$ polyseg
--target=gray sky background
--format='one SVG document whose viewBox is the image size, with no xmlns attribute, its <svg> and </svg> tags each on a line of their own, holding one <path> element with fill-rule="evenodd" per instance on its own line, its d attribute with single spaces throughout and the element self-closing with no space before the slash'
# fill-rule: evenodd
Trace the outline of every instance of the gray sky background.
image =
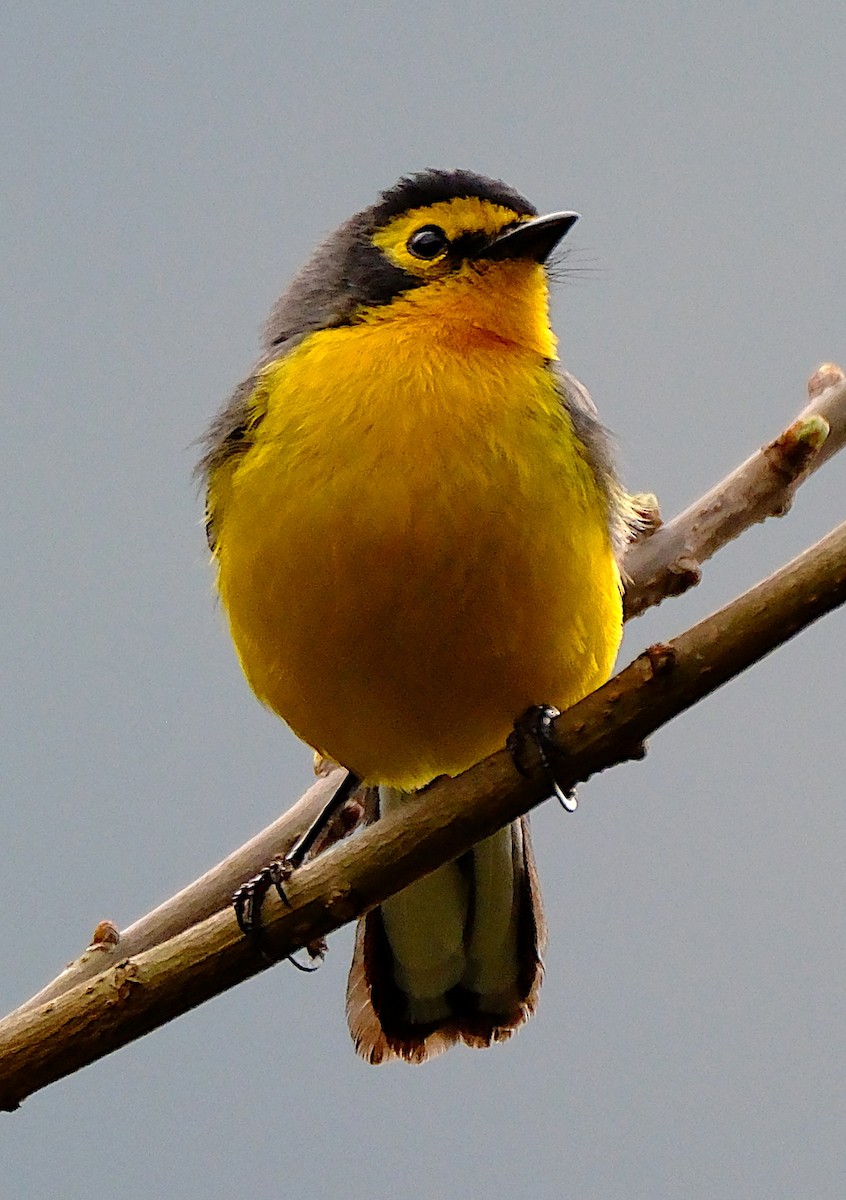
<svg viewBox="0 0 846 1200">
<path fill-rule="evenodd" d="M 845 360 L 843 0 L 808 4 L 536 3 L 106 4 L 26 4 L 7 14 L 2 53 L 7 283 L 3 325 L 2 816 L 0 1009 L 19 1004 L 79 951 L 101 917 L 125 926 L 270 822 L 310 781 L 310 754 L 251 698 L 214 603 L 192 471 L 192 442 L 255 356 L 258 330 L 272 301 L 318 237 L 409 169 L 463 166 L 506 178 L 544 209 L 575 207 L 584 217 L 568 241 L 576 274 L 557 289 L 555 311 L 564 362 L 587 382 L 620 443 L 627 482 L 657 492 L 670 515 L 780 428 L 802 404 L 806 379 L 822 359 Z M 422 1068 L 369 1068 L 354 1057 L 342 1014 L 350 931 L 333 938 L 326 968 L 308 978 L 282 966 L 35 1097 L 0 1123 L 0 1194 L 16 1198 L 311 1196 L 342 1198 L 577 1197 L 581 1200 L 842 1197 L 846 1191 L 846 1036 L 844 1032 L 844 616 L 836 614 L 654 738 L 648 759 L 591 781 L 573 818 L 548 805 L 534 822 L 552 937 L 539 1017 L 506 1046 L 483 1053 L 457 1050 Z M 698 591 L 631 626 L 625 654 L 674 633 L 797 553 L 843 518 L 844 462 L 835 461 L 805 487 L 788 518 L 754 530 L 718 557 Z"/>
</svg>

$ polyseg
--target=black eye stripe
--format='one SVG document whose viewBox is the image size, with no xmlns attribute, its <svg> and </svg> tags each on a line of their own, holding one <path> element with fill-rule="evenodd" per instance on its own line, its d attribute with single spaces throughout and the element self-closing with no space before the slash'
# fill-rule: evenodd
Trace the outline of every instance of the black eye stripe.
<svg viewBox="0 0 846 1200">
<path fill-rule="evenodd" d="M 409 237 L 406 246 L 409 252 L 417 258 L 432 261 L 448 251 L 450 259 L 457 263 L 465 259 L 473 259 L 487 247 L 492 239 L 490 234 L 479 232 L 466 232 L 450 241 L 442 227 L 434 225 L 427 225 L 419 228 Z M 501 234 L 518 223 L 514 222 L 506 225 L 497 233 Z"/>
<path fill-rule="evenodd" d="M 477 233 L 463 233 L 450 244 L 450 256 L 457 260 L 474 257 L 486 247 L 492 239 L 487 234 Z"/>
</svg>

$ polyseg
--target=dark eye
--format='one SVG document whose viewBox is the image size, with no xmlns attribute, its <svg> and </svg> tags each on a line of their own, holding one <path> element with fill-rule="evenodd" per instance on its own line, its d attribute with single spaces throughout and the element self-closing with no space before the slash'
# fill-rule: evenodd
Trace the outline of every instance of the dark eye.
<svg viewBox="0 0 846 1200">
<path fill-rule="evenodd" d="M 414 232 L 408 240 L 407 247 L 410 253 L 421 259 L 432 260 L 440 256 L 448 247 L 449 241 L 443 229 L 435 225 L 427 225 Z"/>
</svg>

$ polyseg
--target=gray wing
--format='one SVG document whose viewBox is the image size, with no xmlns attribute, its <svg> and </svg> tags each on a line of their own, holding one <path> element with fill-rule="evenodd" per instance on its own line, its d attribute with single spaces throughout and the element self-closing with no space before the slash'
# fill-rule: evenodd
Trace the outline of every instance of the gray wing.
<svg viewBox="0 0 846 1200">
<path fill-rule="evenodd" d="M 619 557 L 630 540 L 637 521 L 627 493 L 620 480 L 617 469 L 612 436 L 599 419 L 597 409 L 586 387 L 574 376 L 555 363 L 551 368 L 554 372 L 562 403 L 571 417 L 575 434 L 596 477 L 607 502 L 609 527 L 615 551 Z"/>
</svg>

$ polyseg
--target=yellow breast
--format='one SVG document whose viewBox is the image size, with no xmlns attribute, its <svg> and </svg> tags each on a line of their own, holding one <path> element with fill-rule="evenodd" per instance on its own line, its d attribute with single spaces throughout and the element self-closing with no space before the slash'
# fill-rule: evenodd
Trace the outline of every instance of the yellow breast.
<svg viewBox="0 0 846 1200">
<path fill-rule="evenodd" d="M 540 354 L 469 326 L 440 331 L 376 322 L 314 333 L 286 357 L 265 369 L 261 383 L 266 411 L 251 450 L 211 481 L 217 509 L 219 587 L 245 673 L 259 698 L 281 716 L 302 739 L 370 782 L 411 789 L 442 773 L 456 774 L 503 744 L 515 718 L 532 703 L 570 705 L 609 676 L 621 634 L 620 585 L 609 536 L 606 504 Z"/>
</svg>

